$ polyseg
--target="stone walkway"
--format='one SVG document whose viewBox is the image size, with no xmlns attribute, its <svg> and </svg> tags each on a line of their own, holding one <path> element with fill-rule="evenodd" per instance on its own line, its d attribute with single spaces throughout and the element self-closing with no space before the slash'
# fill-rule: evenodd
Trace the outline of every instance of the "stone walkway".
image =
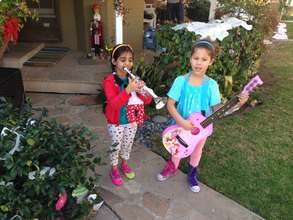
<svg viewBox="0 0 293 220">
<path fill-rule="evenodd" d="M 186 179 L 186 175 L 179 171 L 176 176 L 163 183 L 156 181 L 155 177 L 165 163 L 161 157 L 148 149 L 136 143 L 135 144 L 131 156 L 131 163 L 135 169 L 137 176 L 133 181 L 127 181 L 122 187 L 116 187 L 111 184 L 108 173 L 110 168 L 109 164 L 98 167 L 98 171 L 102 176 L 98 183 L 99 187 L 99 193 L 105 202 L 93 220 L 116 220 L 120 219 L 131 220 L 190 220 L 262 220 L 263 218 L 255 214 L 219 193 L 201 183 L 201 193 L 191 193 L 187 186 Z M 95 105 L 95 96 L 89 96 L 67 95 L 40 93 L 26 93 L 27 96 L 31 97 L 33 103 L 33 107 L 46 107 L 49 111 L 49 117 L 55 118 L 60 122 L 69 124 L 80 123 L 92 129 L 98 134 L 98 139 L 94 142 L 96 152 L 102 157 L 104 162 L 108 163 L 108 157 L 107 152 L 110 141 L 106 129 L 106 122 L 103 114 L 101 105 Z"/>
</svg>

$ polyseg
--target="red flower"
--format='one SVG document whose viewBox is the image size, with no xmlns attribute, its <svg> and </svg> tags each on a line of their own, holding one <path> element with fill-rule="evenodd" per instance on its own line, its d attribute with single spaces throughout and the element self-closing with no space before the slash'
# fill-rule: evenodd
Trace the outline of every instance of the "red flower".
<svg viewBox="0 0 293 220">
<path fill-rule="evenodd" d="M 67 201 L 67 194 L 68 193 L 64 192 L 60 194 L 58 200 L 55 205 L 55 208 L 58 212 L 59 211 L 63 208 Z"/>
<path fill-rule="evenodd" d="M 13 17 L 6 21 L 3 27 L 4 27 L 3 38 L 3 42 L 6 42 L 11 41 L 15 43 L 17 42 L 19 33 L 19 29 L 20 27 L 18 19 L 15 17 Z"/>
</svg>

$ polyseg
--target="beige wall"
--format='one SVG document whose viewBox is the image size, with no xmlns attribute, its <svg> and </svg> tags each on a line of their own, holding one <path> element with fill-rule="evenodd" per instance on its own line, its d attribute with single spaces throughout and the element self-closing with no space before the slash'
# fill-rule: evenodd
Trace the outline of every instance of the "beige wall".
<svg viewBox="0 0 293 220">
<path fill-rule="evenodd" d="M 129 13 L 126 15 L 125 19 L 124 30 L 123 28 L 124 36 L 124 41 L 127 43 L 131 44 L 135 51 L 137 53 L 141 52 L 143 45 L 143 20 L 144 4 L 144 0 L 124 0 L 125 4 L 125 6 L 129 9 Z"/>
<path fill-rule="evenodd" d="M 70 48 L 74 50 L 78 49 L 77 48 L 76 26 L 75 19 L 74 9 L 74 5 L 72 0 L 61 0 L 63 1 L 59 1 L 60 19 L 61 30 L 62 38 L 62 45 Z"/>
<path fill-rule="evenodd" d="M 85 52 L 89 52 L 89 36 L 90 32 L 89 29 L 90 21 L 92 18 L 92 13 L 91 8 L 94 0 L 63 0 L 59 2 L 62 37 L 62 45 L 69 47 L 74 50 L 80 50 Z M 125 43 L 130 43 L 136 52 L 141 52 L 143 45 L 143 18 L 144 0 L 124 0 L 125 6 L 129 9 L 129 13 L 125 16 L 125 23 L 123 27 L 123 38 Z M 114 4 L 114 0 L 106 0 L 102 1 L 96 0 L 101 7 L 101 14 L 104 27 L 104 39 L 107 44 L 111 46 L 115 46 L 115 29 Z"/>
<path fill-rule="evenodd" d="M 124 17 L 125 21 L 123 27 L 123 39 L 124 43 L 129 43 L 134 48 L 135 52 L 141 52 L 143 45 L 143 16 L 144 4 L 144 0 L 124 0 L 125 7 L 129 9 L 129 13 Z M 111 46 L 115 46 L 115 20 L 113 8 L 114 2 L 113 0 L 107 0 L 105 3 L 105 38 L 107 39 Z"/>
<path fill-rule="evenodd" d="M 112 0 L 106 0 L 105 5 L 105 17 L 104 21 L 105 31 L 104 30 L 105 35 L 106 43 L 111 45 L 112 47 L 115 43 L 115 25 L 114 8 L 114 1 Z"/>
</svg>

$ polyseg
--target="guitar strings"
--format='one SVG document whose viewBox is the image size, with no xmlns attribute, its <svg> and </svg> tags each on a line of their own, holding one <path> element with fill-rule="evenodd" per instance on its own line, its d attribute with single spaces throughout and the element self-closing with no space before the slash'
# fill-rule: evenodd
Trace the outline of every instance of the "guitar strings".
<svg viewBox="0 0 293 220">
<path fill-rule="evenodd" d="M 207 127 L 209 124 L 218 119 L 222 117 L 226 111 L 236 104 L 238 102 L 238 98 L 239 97 L 235 96 L 232 98 L 224 104 L 221 108 L 216 111 L 202 122 L 199 124 L 201 124 L 203 128 Z"/>
</svg>

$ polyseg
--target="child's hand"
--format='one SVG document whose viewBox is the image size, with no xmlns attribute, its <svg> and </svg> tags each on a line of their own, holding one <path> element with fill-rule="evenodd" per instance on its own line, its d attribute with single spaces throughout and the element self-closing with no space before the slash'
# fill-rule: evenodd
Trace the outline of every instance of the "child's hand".
<svg viewBox="0 0 293 220">
<path fill-rule="evenodd" d="M 126 86 L 126 91 L 128 94 L 139 89 L 139 84 L 137 80 L 135 79 L 133 79 L 129 78 L 129 83 L 127 87 Z"/>
<path fill-rule="evenodd" d="M 149 94 L 144 90 L 145 82 L 141 80 L 139 80 L 139 89 L 135 92 L 137 92 L 142 95 L 144 96 Z"/>
<path fill-rule="evenodd" d="M 239 103 L 241 106 L 246 103 L 249 97 L 249 94 L 245 92 L 244 92 L 240 94 L 239 97 Z"/>
<path fill-rule="evenodd" d="M 183 120 L 181 124 L 182 127 L 186 130 L 191 130 L 194 126 L 191 122 L 187 120 Z"/>
<path fill-rule="evenodd" d="M 138 82 L 139 88 L 139 90 L 143 88 L 145 86 L 145 82 L 143 80 L 139 80 Z"/>
</svg>

